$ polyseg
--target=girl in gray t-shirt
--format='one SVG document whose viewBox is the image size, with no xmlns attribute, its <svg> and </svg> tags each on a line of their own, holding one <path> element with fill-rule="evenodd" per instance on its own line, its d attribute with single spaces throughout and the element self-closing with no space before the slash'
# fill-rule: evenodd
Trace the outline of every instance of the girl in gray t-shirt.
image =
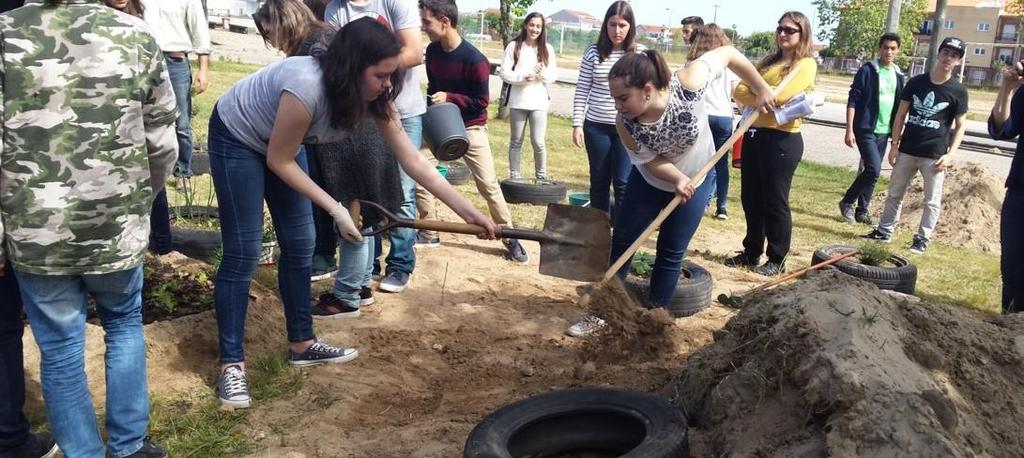
<svg viewBox="0 0 1024 458">
<path fill-rule="evenodd" d="M 451 207 L 466 222 L 483 226 L 486 232 L 480 237 L 494 238 L 496 226 L 448 184 L 412 144 L 404 132 L 393 102 L 401 85 L 398 57 L 401 48 L 392 32 L 370 18 L 355 20 L 337 34 L 324 54 L 318 57 L 295 57 L 273 64 L 236 83 L 219 99 L 210 120 L 209 137 L 211 168 L 220 211 L 223 257 L 214 287 L 219 335 L 221 371 L 217 391 L 222 404 L 233 407 L 248 407 L 251 401 L 245 379 L 243 343 L 249 289 L 261 247 L 264 200 L 269 208 L 281 252 L 278 270 L 280 292 L 285 312 L 290 364 L 299 366 L 346 362 L 358 356 L 357 349 L 335 347 L 318 340 L 313 332 L 310 302 L 310 274 L 314 238 L 310 201 L 330 213 L 341 236 L 357 242 L 362 236 L 346 209 L 309 178 L 300 145 L 339 141 L 362 120 L 373 119 L 396 158 L 411 177 Z"/>
</svg>

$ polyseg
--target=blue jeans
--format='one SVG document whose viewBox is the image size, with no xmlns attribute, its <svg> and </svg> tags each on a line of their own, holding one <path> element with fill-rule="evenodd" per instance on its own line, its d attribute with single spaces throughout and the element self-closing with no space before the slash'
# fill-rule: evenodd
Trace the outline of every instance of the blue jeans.
<svg viewBox="0 0 1024 458">
<path fill-rule="evenodd" d="M 212 175 L 218 203 L 223 243 L 223 257 L 216 277 L 214 296 L 219 334 L 220 362 L 225 364 L 244 361 L 243 347 L 246 315 L 251 283 L 260 256 L 264 221 L 263 216 L 264 199 L 269 209 L 281 252 L 278 264 L 278 284 L 286 321 L 287 337 L 290 342 L 303 342 L 314 338 L 310 299 L 310 280 L 314 235 L 310 201 L 295 191 L 267 168 L 265 154 L 245 146 L 224 126 L 215 107 L 209 123 L 209 144 Z M 305 151 L 301 149 L 295 160 L 303 170 L 308 170 Z"/>
<path fill-rule="evenodd" d="M 615 214 L 611 206 L 609 190 L 610 186 L 614 188 L 615 203 L 621 203 L 630 171 L 632 167 L 625 148 L 620 139 L 616 130 L 615 125 L 584 121 L 583 128 L 585 145 L 589 160 L 590 192 L 591 207 L 598 209 Z"/>
<path fill-rule="evenodd" d="M 0 453 L 23 445 L 28 436 L 30 426 L 22 411 L 25 401 L 25 383 L 22 340 L 23 335 L 22 304 L 17 282 L 9 261 L 4 269 L 4 276 L 0 278 Z"/>
<path fill-rule="evenodd" d="M 390 243 L 390 249 L 385 261 L 387 266 L 385 272 L 400 271 L 411 275 L 415 267 L 415 254 L 414 250 L 416 230 L 411 228 L 392 228 L 387 233 Z M 417 214 L 416 201 L 416 182 L 399 167 L 404 200 L 396 213 L 399 217 L 415 219 Z M 422 115 L 401 119 L 403 128 L 416 149 L 420 149 L 422 138 Z M 374 248 L 375 258 L 380 256 L 382 249 L 378 236 Z"/>
<path fill-rule="evenodd" d="M 192 172 L 190 167 L 193 150 L 193 142 L 191 132 L 191 96 L 192 76 L 188 58 L 174 58 L 164 54 L 169 77 L 176 100 L 179 111 L 176 121 L 176 133 L 179 147 L 177 163 L 175 169 L 175 175 L 191 176 Z"/>
<path fill-rule="evenodd" d="M 713 182 L 708 202 L 709 205 L 711 197 L 717 197 L 717 211 L 722 212 L 726 211 L 729 183 L 729 165 L 730 155 L 725 153 L 716 164 L 714 169 L 716 178 Z M 726 142 L 733 132 L 733 122 L 731 117 L 719 116 L 708 116 L 709 123 L 716 152 Z"/>
<path fill-rule="evenodd" d="M 325 211 L 318 207 L 314 206 L 312 210 L 315 233 L 315 239 L 314 256 L 321 256 L 333 262 L 338 252 L 339 238 L 336 233 L 333 218 Z M 320 160 L 315 145 L 306 146 L 307 158 L 309 169 L 309 174 L 315 183 L 322 186 L 322 180 L 320 177 Z"/>
<path fill-rule="evenodd" d="M 1001 213 L 1001 252 L 1002 296 L 1002 309 L 1004 313 L 1015 312 L 1024 312 L 1024 231 L 1020 230 L 1024 222 L 1024 190 L 1018 189 L 1007 189 Z"/>
<path fill-rule="evenodd" d="M 359 308 L 360 290 L 371 285 L 371 274 L 374 262 L 373 252 L 375 245 L 375 241 L 379 241 L 380 235 L 375 236 L 364 236 L 362 242 L 353 243 L 341 238 L 340 247 L 341 254 L 332 293 L 352 307 Z M 365 230 L 372 230 L 370 227 Z"/>
<path fill-rule="evenodd" d="M 856 142 L 862 161 L 863 168 L 848 189 L 841 202 L 852 205 L 856 200 L 856 215 L 867 215 L 870 202 L 873 195 L 874 189 L 880 174 L 882 159 L 885 153 L 889 135 L 856 134 Z"/>
<path fill-rule="evenodd" d="M 162 188 L 155 196 L 151 211 L 150 235 L 149 240 L 151 250 L 159 255 L 167 254 L 173 250 L 171 229 L 170 224 L 170 212 L 166 188 Z"/>
<path fill-rule="evenodd" d="M 87 311 L 87 295 L 93 298 L 105 332 L 106 424 L 110 453 L 118 457 L 130 455 L 142 447 L 148 427 L 149 406 L 146 366 L 146 353 L 141 312 L 141 294 L 143 283 L 143 269 L 140 265 L 127 270 L 98 275 L 36 275 L 15 270 L 26 312 L 41 355 L 40 369 L 43 394 L 51 430 L 65 456 L 103 458 L 105 451 L 85 373 L 85 323 Z"/>
<path fill-rule="evenodd" d="M 713 169 L 690 199 L 675 209 L 661 225 L 657 240 L 657 249 L 650 281 L 650 305 L 654 307 L 667 306 L 670 302 L 676 286 L 687 246 L 699 225 L 715 179 Z M 614 227 L 611 254 L 612 263 L 618 259 L 675 196 L 675 194 L 652 187 L 635 168 L 631 173 Z M 632 263 L 632 257 L 617 273 L 620 278 L 626 278 Z"/>
</svg>

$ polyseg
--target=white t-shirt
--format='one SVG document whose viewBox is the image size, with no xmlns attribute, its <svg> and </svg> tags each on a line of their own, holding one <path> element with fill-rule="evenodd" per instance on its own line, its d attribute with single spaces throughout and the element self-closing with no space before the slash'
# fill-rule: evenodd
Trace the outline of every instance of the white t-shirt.
<svg viewBox="0 0 1024 458">
<path fill-rule="evenodd" d="M 514 59 L 516 42 L 512 40 L 506 48 L 501 68 L 501 77 L 504 82 L 511 84 L 511 88 L 508 105 L 511 109 L 548 111 L 550 104 L 548 85 L 553 84 L 557 76 L 556 57 L 552 45 L 545 43 L 548 55 L 548 62 L 539 79 L 529 82 L 525 81 L 526 76 L 534 73 L 534 69 L 539 61 L 537 48 L 524 43 L 521 47 L 518 61 Z"/>
<path fill-rule="evenodd" d="M 331 128 L 329 106 L 324 93 L 320 67 L 312 57 L 304 56 L 287 58 L 269 65 L 239 81 L 217 100 L 217 113 L 230 132 L 241 142 L 258 152 L 266 153 L 279 106 L 281 94 L 285 92 L 293 94 L 304 106 L 311 117 L 311 123 L 302 140 L 304 144 L 338 143 L 346 136 L 346 132 Z"/>
<path fill-rule="evenodd" d="M 365 16 L 373 18 L 387 27 L 394 32 L 407 29 L 415 29 L 418 34 L 421 27 L 421 21 L 416 0 L 369 0 L 361 4 L 357 4 L 347 0 L 333 0 L 326 6 L 324 20 L 333 27 L 340 28 L 352 21 Z M 401 120 L 426 113 L 426 100 L 421 89 L 421 82 L 418 69 L 415 67 L 406 69 L 402 88 L 395 101 Z"/>
<path fill-rule="evenodd" d="M 726 67 L 711 79 L 707 85 L 704 96 L 708 115 L 733 118 L 732 96 L 731 96 L 734 86 L 739 80 L 738 76 Z"/>
</svg>

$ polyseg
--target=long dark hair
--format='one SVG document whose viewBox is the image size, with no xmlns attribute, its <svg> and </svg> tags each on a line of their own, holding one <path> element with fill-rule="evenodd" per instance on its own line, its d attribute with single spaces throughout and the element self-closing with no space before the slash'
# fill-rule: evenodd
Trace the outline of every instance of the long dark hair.
<svg viewBox="0 0 1024 458">
<path fill-rule="evenodd" d="M 388 119 L 392 114 L 392 103 L 401 90 L 403 74 L 401 66 L 390 75 L 391 89 L 380 97 L 368 103 L 364 101 L 362 85 L 364 71 L 384 59 L 398 56 L 401 50 L 401 46 L 396 37 L 388 28 L 370 17 L 363 17 L 349 23 L 338 32 L 324 53 L 315 57 L 321 69 L 324 91 L 330 109 L 331 127 L 337 129 L 350 129 L 368 113 L 373 117 L 381 120 Z"/>
<path fill-rule="evenodd" d="M 641 88 L 648 83 L 660 90 L 664 90 L 669 86 L 672 75 L 664 58 L 655 49 L 648 49 L 641 53 L 627 53 L 612 66 L 608 76 L 609 81 L 616 79 L 622 79 L 625 86 L 629 88 Z"/>
<path fill-rule="evenodd" d="M 811 32 L 811 25 L 809 20 L 803 13 L 796 11 L 787 11 L 780 17 L 778 22 L 780 23 L 785 19 L 789 19 L 795 23 L 800 27 L 800 40 L 799 45 L 794 57 L 792 64 L 794 64 L 801 59 L 811 56 L 812 51 Z M 776 51 L 772 54 L 768 55 L 757 64 L 757 69 L 761 72 L 781 61 L 783 57 L 783 50 L 778 45 L 778 37 L 776 32 Z M 782 75 L 788 73 L 789 68 L 783 69 Z"/>
<path fill-rule="evenodd" d="M 610 5 L 606 12 L 599 35 L 597 45 L 599 57 L 599 61 L 602 62 L 609 57 L 613 49 L 613 45 L 608 35 L 608 23 L 613 16 L 619 16 L 627 21 L 630 26 L 622 46 L 623 50 L 627 53 L 635 50 L 636 44 L 635 37 L 636 31 L 635 18 L 633 10 L 629 3 L 621 0 L 617 0 Z"/>
<path fill-rule="evenodd" d="M 526 42 L 528 33 L 527 26 L 531 19 L 536 18 L 541 18 L 542 29 L 537 39 L 537 56 L 539 62 L 546 66 L 549 58 L 547 50 L 546 27 L 544 16 L 538 12 L 531 12 L 524 18 L 520 32 L 515 38 L 514 59 L 513 70 L 518 62 L 522 45 Z"/>
</svg>

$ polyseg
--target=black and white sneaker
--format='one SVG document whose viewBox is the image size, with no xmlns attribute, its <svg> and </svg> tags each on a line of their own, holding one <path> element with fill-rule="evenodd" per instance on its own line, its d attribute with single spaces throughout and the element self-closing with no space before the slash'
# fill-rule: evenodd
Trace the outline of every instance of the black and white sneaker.
<svg viewBox="0 0 1024 458">
<path fill-rule="evenodd" d="M 855 216 L 855 222 L 863 224 L 870 226 L 874 225 L 873 219 L 869 215 L 866 211 L 862 213 L 857 213 Z"/>
<path fill-rule="evenodd" d="M 318 302 L 311 307 L 311 311 L 313 319 L 329 319 L 356 318 L 360 316 L 360 308 L 349 303 L 329 292 L 323 294 L 319 297 Z"/>
<path fill-rule="evenodd" d="M 330 363 L 342 363 L 350 361 L 358 357 L 358 350 L 351 348 L 345 348 L 335 347 L 318 340 L 305 351 L 301 353 L 297 353 L 289 351 L 289 364 L 293 366 L 302 367 L 306 367 Z"/>
<path fill-rule="evenodd" d="M 928 245 L 928 241 L 923 238 L 918 236 L 914 236 L 912 243 L 910 247 L 910 251 L 915 254 L 923 254 L 927 249 Z"/>
<path fill-rule="evenodd" d="M 222 406 L 234 408 L 247 408 L 251 406 L 251 399 L 247 385 L 246 376 L 239 365 L 230 365 L 222 370 L 218 380 L 217 393 Z"/>
<path fill-rule="evenodd" d="M 728 267 L 738 267 L 742 268 L 744 267 L 749 268 L 757 266 L 759 261 L 760 256 L 755 257 L 748 255 L 743 251 L 739 251 L 735 256 L 728 258 L 724 261 L 724 265 Z"/>
<path fill-rule="evenodd" d="M 435 248 L 440 246 L 441 242 L 438 236 L 429 236 L 423 231 L 417 231 L 415 239 L 414 248 Z"/>
<path fill-rule="evenodd" d="M 9 458 L 53 458 L 58 454 L 59 448 L 50 433 L 43 432 L 37 433 L 30 433 L 23 444 L 15 448 L 4 451 L 0 451 L 0 457 Z"/>
<path fill-rule="evenodd" d="M 767 262 L 752 269 L 753 272 L 762 275 L 772 277 L 777 276 L 785 272 L 786 267 L 785 265 L 785 261 L 781 262 L 777 262 L 767 261 Z"/>
<path fill-rule="evenodd" d="M 360 307 L 365 306 L 371 305 L 375 303 L 375 299 L 372 292 L 372 289 L 368 287 L 363 287 L 360 291 L 359 298 L 360 296 L 359 303 Z"/>
<path fill-rule="evenodd" d="M 166 450 L 158 445 L 151 441 L 149 437 L 146 437 L 141 448 L 132 454 L 124 458 L 163 458 L 167 456 Z"/>
<path fill-rule="evenodd" d="M 855 209 L 853 204 L 845 203 L 841 201 L 838 205 L 839 207 L 840 215 L 845 222 L 854 223 L 855 221 Z"/>
<path fill-rule="evenodd" d="M 874 241 L 885 243 L 891 243 L 891 234 L 887 234 L 881 231 L 876 228 L 869 233 L 860 237 L 865 240 Z"/>
</svg>

